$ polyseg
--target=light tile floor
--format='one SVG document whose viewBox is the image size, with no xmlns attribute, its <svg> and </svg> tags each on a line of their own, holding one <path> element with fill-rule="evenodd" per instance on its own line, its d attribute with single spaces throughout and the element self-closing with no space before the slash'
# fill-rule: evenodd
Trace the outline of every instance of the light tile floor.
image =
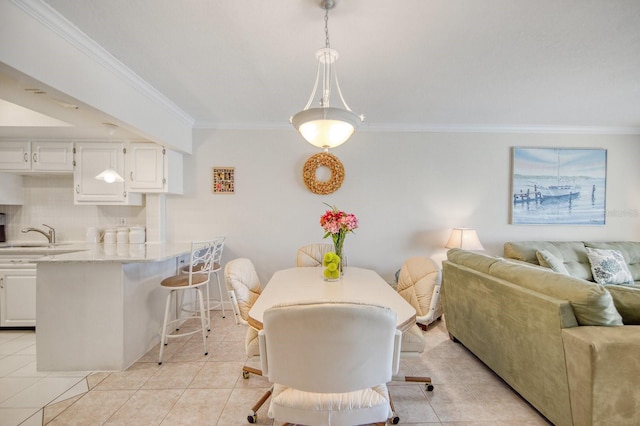
<svg viewBox="0 0 640 426">
<path fill-rule="evenodd" d="M 230 315 L 223 319 L 212 313 L 212 331 L 208 339 L 209 355 L 203 356 L 200 335 L 171 340 L 165 351 L 165 361 L 162 366 L 157 365 L 158 346 L 124 372 L 99 372 L 53 373 L 37 372 L 35 366 L 35 333 L 31 331 L 0 331 L 0 426 L 27 425 L 217 425 L 221 426 L 248 425 L 246 418 L 250 408 L 270 385 L 263 377 L 251 376 L 248 380 L 242 379 L 241 368 L 246 360 L 244 349 L 245 326 L 236 325 Z M 401 424 L 425 425 L 550 425 L 547 421 L 462 346 L 449 340 L 444 321 L 439 321 L 425 332 L 426 349 L 420 357 L 403 359 L 400 374 L 405 375 L 429 375 L 433 378 L 434 391 L 428 393 L 421 383 L 391 382 L 390 388 Z M 258 424 L 279 426 L 266 416 L 267 403 L 258 412 Z"/>
</svg>

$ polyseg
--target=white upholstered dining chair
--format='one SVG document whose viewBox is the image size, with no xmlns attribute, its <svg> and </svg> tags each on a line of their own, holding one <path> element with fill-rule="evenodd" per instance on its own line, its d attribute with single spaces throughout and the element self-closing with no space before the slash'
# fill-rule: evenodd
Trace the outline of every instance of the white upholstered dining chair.
<svg viewBox="0 0 640 426">
<path fill-rule="evenodd" d="M 425 331 L 427 326 L 442 316 L 442 309 L 440 301 L 440 293 L 442 278 L 441 270 L 437 263 L 432 259 L 428 257 L 417 257 L 409 257 L 403 264 L 400 270 L 398 278 L 397 291 L 401 295 L 413 306 L 416 311 L 416 322 Z"/>
<path fill-rule="evenodd" d="M 316 243 L 303 246 L 298 249 L 296 257 L 296 267 L 313 267 L 322 266 L 323 259 L 324 255 L 328 252 L 334 251 L 334 247 L 333 244 L 323 243 Z"/>
<path fill-rule="evenodd" d="M 396 314 L 390 308 L 365 304 L 334 302 L 324 302 L 271 307 L 264 312 L 263 328 L 259 333 L 260 355 L 262 371 L 274 385 L 268 412 L 269 417 L 286 424 L 327 425 L 385 424 L 387 420 L 395 417 L 386 384 L 398 369 L 401 334 L 396 328 Z"/>
<path fill-rule="evenodd" d="M 252 262 L 246 258 L 238 258 L 227 262 L 224 273 L 225 281 L 237 324 L 242 324 L 247 326 L 247 330 L 245 338 L 245 351 L 248 358 L 251 359 L 260 355 L 258 343 L 258 330 L 250 326 L 248 322 L 248 314 L 251 308 L 261 293 L 261 285 L 254 266 Z M 248 379 L 251 373 L 262 377 L 262 370 L 245 365 L 242 368 L 242 374 L 244 379 Z M 253 410 L 256 411 L 261 407 L 271 394 L 269 389 L 254 406 Z"/>
<path fill-rule="evenodd" d="M 241 324 L 248 325 L 248 313 L 251 308 L 261 293 L 261 285 L 254 266 L 250 259 L 244 258 L 238 258 L 230 261 L 226 264 L 224 274 L 225 282 L 232 307 L 236 324 Z"/>
</svg>

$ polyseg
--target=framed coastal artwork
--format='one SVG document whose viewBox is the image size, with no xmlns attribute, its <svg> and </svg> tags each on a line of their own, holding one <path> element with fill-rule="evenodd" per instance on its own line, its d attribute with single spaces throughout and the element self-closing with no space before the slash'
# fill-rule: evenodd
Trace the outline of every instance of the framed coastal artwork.
<svg viewBox="0 0 640 426">
<path fill-rule="evenodd" d="M 603 149 L 547 148 L 536 148 L 514 147 L 512 165 L 511 224 L 566 225 L 604 225 L 606 210 L 606 175 L 607 151 Z"/>
</svg>

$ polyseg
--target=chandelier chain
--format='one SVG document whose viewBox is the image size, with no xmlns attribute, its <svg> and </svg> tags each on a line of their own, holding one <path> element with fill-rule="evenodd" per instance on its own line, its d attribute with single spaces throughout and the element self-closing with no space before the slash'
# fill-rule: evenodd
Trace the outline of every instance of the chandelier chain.
<svg viewBox="0 0 640 426">
<path fill-rule="evenodd" d="M 328 19 L 329 7 L 325 8 L 325 15 L 324 19 L 325 23 L 325 46 L 326 48 L 330 48 L 330 44 L 328 26 Z"/>
</svg>

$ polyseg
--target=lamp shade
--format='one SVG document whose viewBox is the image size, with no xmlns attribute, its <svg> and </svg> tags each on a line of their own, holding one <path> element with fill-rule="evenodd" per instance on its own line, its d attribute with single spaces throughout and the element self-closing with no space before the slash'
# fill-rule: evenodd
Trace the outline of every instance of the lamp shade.
<svg viewBox="0 0 640 426">
<path fill-rule="evenodd" d="M 472 251 L 477 250 L 484 250 L 484 249 L 478 237 L 476 230 L 471 228 L 453 228 L 450 236 L 448 241 L 445 246 L 445 248 L 459 248 Z"/>
<path fill-rule="evenodd" d="M 108 183 L 120 182 L 124 182 L 124 180 L 114 169 L 108 168 L 102 172 L 95 177 L 98 180 L 102 180 Z"/>
<path fill-rule="evenodd" d="M 351 111 L 339 108 L 331 107 L 318 107 L 300 111 L 291 118 L 291 123 L 300 133 L 306 141 L 319 148 L 333 148 L 342 144 L 348 140 L 358 126 L 362 121 L 361 117 Z"/>
</svg>

